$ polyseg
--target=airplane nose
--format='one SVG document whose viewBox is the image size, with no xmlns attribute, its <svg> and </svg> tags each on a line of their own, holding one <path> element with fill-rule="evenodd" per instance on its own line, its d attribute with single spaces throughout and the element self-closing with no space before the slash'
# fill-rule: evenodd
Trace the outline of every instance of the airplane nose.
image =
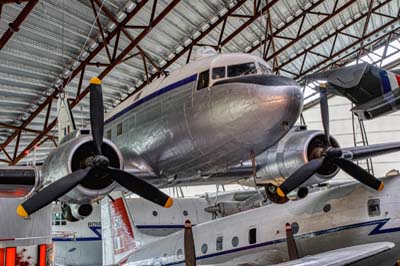
<svg viewBox="0 0 400 266">
<path fill-rule="evenodd" d="M 247 76 L 237 77 L 216 82 L 209 92 L 214 93 L 213 98 L 218 99 L 217 92 L 225 89 L 223 97 L 224 101 L 224 105 L 220 104 L 216 105 L 213 118 L 219 117 L 218 125 L 220 129 L 222 120 L 231 134 L 234 135 L 236 140 L 243 144 L 247 144 L 251 146 L 253 150 L 258 150 L 253 147 L 265 148 L 274 143 L 284 135 L 296 122 L 301 112 L 303 104 L 303 96 L 301 88 L 298 83 L 287 77 L 272 75 L 249 75 Z M 219 106 L 229 106 L 225 110 Z"/>
</svg>

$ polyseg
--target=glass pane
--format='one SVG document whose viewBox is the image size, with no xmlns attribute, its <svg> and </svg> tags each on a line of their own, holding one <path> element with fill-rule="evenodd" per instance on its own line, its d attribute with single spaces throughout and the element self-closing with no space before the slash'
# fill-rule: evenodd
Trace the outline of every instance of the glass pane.
<svg viewBox="0 0 400 266">
<path fill-rule="evenodd" d="M 253 244 L 256 243 L 256 228 L 253 228 L 249 230 L 249 244 Z"/>
<path fill-rule="evenodd" d="M 216 240 L 216 250 L 218 251 L 223 249 L 223 236 L 218 236 Z"/>
<path fill-rule="evenodd" d="M 200 90 L 204 88 L 208 87 L 209 81 L 209 70 L 208 70 L 206 71 L 205 71 L 199 74 L 199 78 L 198 82 L 197 89 Z"/>
<path fill-rule="evenodd" d="M 212 79 L 217 79 L 224 78 L 225 76 L 225 67 L 216 67 L 218 68 L 213 68 L 212 71 Z"/>
<path fill-rule="evenodd" d="M 242 76 L 244 75 L 253 74 L 257 72 L 256 68 L 255 63 L 251 62 L 251 63 L 240 64 L 236 65 L 228 66 L 228 77 Z"/>
</svg>

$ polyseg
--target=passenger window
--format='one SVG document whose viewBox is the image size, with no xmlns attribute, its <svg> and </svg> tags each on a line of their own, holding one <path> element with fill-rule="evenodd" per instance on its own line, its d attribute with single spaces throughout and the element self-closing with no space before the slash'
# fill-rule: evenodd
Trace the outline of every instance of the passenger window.
<svg viewBox="0 0 400 266">
<path fill-rule="evenodd" d="M 204 243 L 201 247 L 201 252 L 204 254 L 206 254 L 208 249 L 208 247 L 206 243 Z"/>
<path fill-rule="evenodd" d="M 199 74 L 199 78 L 197 88 L 197 90 L 200 90 L 205 88 L 208 87 L 209 83 L 209 70 L 207 70 Z"/>
<path fill-rule="evenodd" d="M 220 79 L 225 77 L 225 67 L 216 67 L 218 68 L 213 68 L 212 71 L 212 79 Z"/>
<path fill-rule="evenodd" d="M 256 73 L 257 71 L 256 67 L 254 62 L 250 62 L 252 63 L 248 63 L 235 65 L 228 66 L 228 77 L 233 77 L 247 75 Z"/>
<path fill-rule="evenodd" d="M 381 213 L 380 208 L 380 200 L 378 199 L 369 199 L 367 205 L 368 203 L 368 213 L 370 217 L 376 216 L 380 216 Z"/>
<path fill-rule="evenodd" d="M 117 136 L 120 136 L 122 133 L 122 123 L 118 123 L 120 124 L 117 124 Z"/>
<path fill-rule="evenodd" d="M 108 130 L 107 130 L 106 134 L 106 138 L 109 139 L 111 139 L 111 129 L 110 129 Z"/>
<path fill-rule="evenodd" d="M 216 243 L 216 250 L 219 251 L 223 249 L 223 237 L 224 236 L 221 235 L 217 236 Z"/>
<path fill-rule="evenodd" d="M 178 259 L 182 259 L 183 257 L 183 250 L 182 249 L 178 249 L 177 253 L 177 257 Z"/>
<path fill-rule="evenodd" d="M 249 244 L 255 244 L 257 242 L 256 235 L 256 228 L 251 228 L 249 231 Z"/>
<path fill-rule="evenodd" d="M 233 247 L 237 247 L 239 243 L 239 238 L 236 236 L 235 235 L 232 239 L 232 245 Z"/>
</svg>

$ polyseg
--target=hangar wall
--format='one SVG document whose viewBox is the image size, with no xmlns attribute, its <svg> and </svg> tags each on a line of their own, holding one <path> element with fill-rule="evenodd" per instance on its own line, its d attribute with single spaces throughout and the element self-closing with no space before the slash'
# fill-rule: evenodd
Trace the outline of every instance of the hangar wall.
<svg viewBox="0 0 400 266">
<path fill-rule="evenodd" d="M 345 98 L 336 96 L 329 99 L 330 121 L 330 130 L 332 135 L 336 137 L 342 147 L 353 147 L 354 145 L 352 123 L 351 102 Z M 400 111 L 395 112 L 395 113 L 364 122 L 365 127 L 369 144 L 374 144 L 387 142 L 400 141 Z M 394 169 L 400 170 L 400 152 L 390 154 L 372 158 L 374 172 L 376 176 L 384 176 L 389 170 Z M 304 111 L 303 115 L 309 129 L 318 129 L 322 130 L 322 125 L 319 104 L 318 104 Z M 360 128 L 356 119 L 355 131 L 357 134 L 357 140 L 361 140 Z M 337 177 L 337 179 L 346 177 L 350 177 L 341 171 Z M 366 169 L 366 165 L 365 161 L 359 161 L 360 165 Z"/>
</svg>

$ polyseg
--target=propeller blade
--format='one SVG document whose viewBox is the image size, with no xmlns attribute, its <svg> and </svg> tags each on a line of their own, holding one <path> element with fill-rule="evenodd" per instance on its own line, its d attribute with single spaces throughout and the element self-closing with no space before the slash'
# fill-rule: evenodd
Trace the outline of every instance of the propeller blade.
<svg viewBox="0 0 400 266">
<path fill-rule="evenodd" d="M 293 190 L 300 186 L 302 184 L 310 178 L 322 165 L 325 159 L 325 157 L 320 157 L 322 158 L 313 159 L 298 169 L 291 175 L 277 188 L 277 192 L 278 196 L 283 197 L 284 197 Z"/>
<path fill-rule="evenodd" d="M 173 203 L 173 199 L 169 197 L 169 196 L 162 192 L 157 188 L 144 181 L 129 173 L 119 169 L 109 167 L 107 170 L 110 177 L 115 181 L 132 192 L 146 199 L 166 208 L 171 207 Z"/>
<path fill-rule="evenodd" d="M 356 164 L 348 160 L 342 158 L 338 158 L 335 162 L 341 169 L 354 178 L 360 182 L 374 189 L 379 191 L 383 190 L 384 186 L 384 183 Z"/>
<path fill-rule="evenodd" d="M 17 214 L 22 217 L 26 218 L 31 214 L 39 210 L 45 206 L 56 200 L 71 190 L 81 182 L 87 177 L 90 170 L 92 170 L 89 168 L 78 170 L 52 183 L 28 199 L 17 207 Z"/>
<path fill-rule="evenodd" d="M 327 142 L 329 146 L 331 146 L 330 139 L 329 120 L 329 111 L 327 95 L 326 89 L 326 85 L 322 85 L 321 83 L 320 92 L 320 105 L 321 115 L 324 131 L 326 142 Z"/>
<path fill-rule="evenodd" d="M 192 229 L 192 225 L 190 220 L 186 220 L 185 222 L 184 237 L 184 247 L 185 261 L 185 265 L 188 266 L 196 266 L 196 262 L 195 247 Z"/>
<path fill-rule="evenodd" d="M 90 118 L 91 130 L 94 143 L 95 143 L 97 155 L 101 155 L 101 147 L 103 142 L 104 126 L 104 112 L 103 99 L 102 92 L 101 81 L 98 77 L 93 77 L 90 81 L 89 90 L 90 88 Z"/>
</svg>

